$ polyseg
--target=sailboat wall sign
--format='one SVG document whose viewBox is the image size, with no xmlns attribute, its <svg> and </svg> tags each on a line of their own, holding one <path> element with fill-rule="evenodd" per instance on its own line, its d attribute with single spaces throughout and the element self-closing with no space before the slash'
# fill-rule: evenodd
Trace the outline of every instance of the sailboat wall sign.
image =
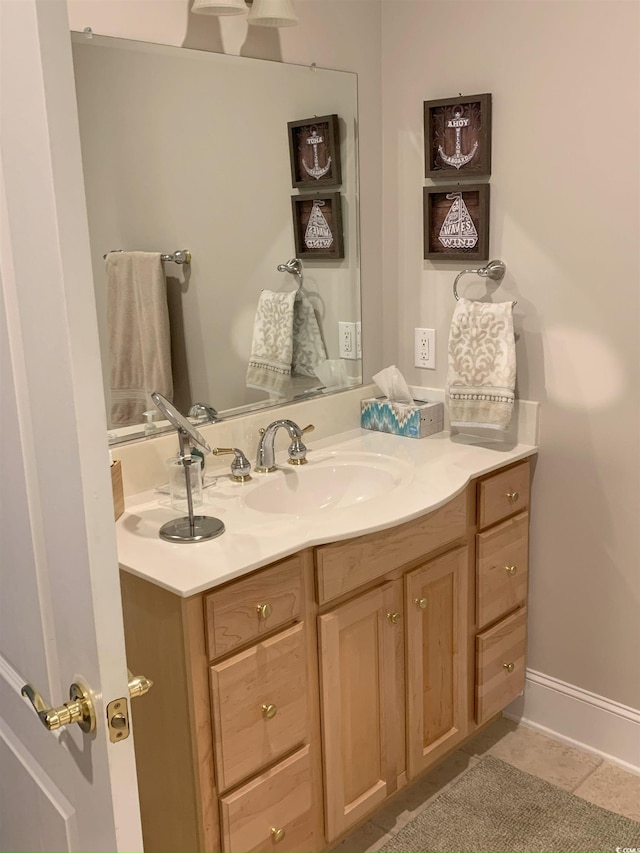
<svg viewBox="0 0 640 853">
<path fill-rule="evenodd" d="M 425 176 L 432 178 L 488 178 L 491 173 L 491 93 L 461 97 L 424 101 Z"/>
<path fill-rule="evenodd" d="M 298 258 L 344 259 L 344 245 L 341 203 L 341 193 L 335 192 L 308 196 L 292 196 L 292 208 L 296 254 Z"/>
<path fill-rule="evenodd" d="M 489 206 L 490 184 L 464 185 L 457 184 L 450 186 L 426 186 L 423 191 L 424 220 L 424 259 L 459 260 L 487 260 L 489 256 Z"/>
<path fill-rule="evenodd" d="M 337 115 L 329 115 L 288 122 L 289 146 L 292 182 L 293 188 L 308 189 L 329 186 L 340 186 L 342 181 L 341 168 L 339 119 Z"/>
</svg>

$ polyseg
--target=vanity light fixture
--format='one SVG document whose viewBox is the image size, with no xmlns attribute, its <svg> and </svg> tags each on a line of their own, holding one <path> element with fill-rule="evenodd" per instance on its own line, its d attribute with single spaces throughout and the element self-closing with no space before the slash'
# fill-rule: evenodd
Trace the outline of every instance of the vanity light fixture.
<svg viewBox="0 0 640 853">
<path fill-rule="evenodd" d="M 253 0 L 247 21 L 251 25 L 278 28 L 298 25 L 299 21 L 294 9 L 292 0 Z"/>
<path fill-rule="evenodd" d="M 293 0 L 241 0 L 194 0 L 191 11 L 197 14 L 203 14 L 219 16 L 244 14 L 248 12 L 248 21 L 250 25 L 276 28 L 297 25 L 299 21 L 293 6 Z"/>
<path fill-rule="evenodd" d="M 245 14 L 249 10 L 244 0 L 194 0 L 191 10 L 193 13 L 220 16 Z"/>
</svg>

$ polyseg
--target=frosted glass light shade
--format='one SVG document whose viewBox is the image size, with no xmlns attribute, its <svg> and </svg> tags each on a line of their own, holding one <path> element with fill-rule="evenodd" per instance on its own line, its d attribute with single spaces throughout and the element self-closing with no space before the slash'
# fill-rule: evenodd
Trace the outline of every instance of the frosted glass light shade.
<svg viewBox="0 0 640 853">
<path fill-rule="evenodd" d="M 244 0 L 194 0 L 191 10 L 194 13 L 220 16 L 245 14 L 249 10 Z"/>
<path fill-rule="evenodd" d="M 268 27 L 281 27 L 294 26 L 298 24 L 299 20 L 294 10 L 292 0 L 253 0 L 253 4 L 249 13 L 248 19 L 248 23 L 252 25 Z"/>
</svg>

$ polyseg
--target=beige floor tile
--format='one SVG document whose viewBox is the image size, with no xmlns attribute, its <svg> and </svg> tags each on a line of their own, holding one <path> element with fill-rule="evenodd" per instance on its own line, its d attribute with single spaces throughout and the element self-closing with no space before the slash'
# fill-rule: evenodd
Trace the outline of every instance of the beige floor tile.
<svg viewBox="0 0 640 853">
<path fill-rule="evenodd" d="M 372 853 L 380 847 L 392 836 L 379 826 L 372 823 L 368 822 L 350 835 L 342 842 L 333 849 L 330 853 Z"/>
<path fill-rule="evenodd" d="M 523 771 L 543 779 L 568 791 L 573 791 L 601 762 L 600 758 L 561 743 L 524 726 L 517 726 L 510 730 L 508 725 L 502 725 L 503 735 L 488 747 L 487 753 L 512 765 Z"/>
<path fill-rule="evenodd" d="M 461 746 L 460 749 L 471 756 L 481 757 L 491 750 L 494 745 L 508 734 L 514 732 L 518 729 L 518 725 L 505 717 L 500 717 L 493 723 L 483 730 L 467 743 Z"/>
<path fill-rule="evenodd" d="M 395 833 L 420 812 L 432 798 L 440 793 L 447 787 L 452 784 L 477 763 L 479 760 L 462 752 L 455 752 L 430 772 L 398 793 L 391 802 L 378 813 L 372 817 L 371 821 L 389 833 Z"/>
<path fill-rule="evenodd" d="M 640 821 L 640 776 L 627 772 L 615 765 L 604 761 L 574 790 L 575 794 L 592 803 L 627 817 L 636 821 Z"/>
</svg>

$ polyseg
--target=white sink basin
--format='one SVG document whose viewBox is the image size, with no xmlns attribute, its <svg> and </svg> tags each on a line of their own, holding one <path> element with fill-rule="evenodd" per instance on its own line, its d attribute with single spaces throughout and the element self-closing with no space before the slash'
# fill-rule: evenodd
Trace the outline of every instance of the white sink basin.
<svg viewBox="0 0 640 853">
<path fill-rule="evenodd" d="M 405 461 L 377 454 L 359 453 L 346 455 L 336 452 L 300 467 L 288 466 L 270 474 L 260 475 L 261 479 L 244 497 L 243 502 L 248 508 L 266 513 L 302 516 L 321 511 L 344 508 L 365 502 L 386 494 L 412 478 L 412 469 Z"/>
</svg>

